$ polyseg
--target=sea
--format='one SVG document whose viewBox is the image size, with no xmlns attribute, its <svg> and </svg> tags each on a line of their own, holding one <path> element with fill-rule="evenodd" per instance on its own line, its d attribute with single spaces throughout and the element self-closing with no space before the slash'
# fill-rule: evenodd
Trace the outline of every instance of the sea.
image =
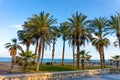
<svg viewBox="0 0 120 80">
<path fill-rule="evenodd" d="M 11 62 L 11 57 L 0 57 L 0 62 Z M 44 60 L 43 58 L 43 62 L 51 62 L 53 60 L 49 58 L 45 58 Z M 90 62 L 95 63 L 100 63 L 100 60 L 96 60 L 98 59 L 94 60 L 90 60 Z M 73 62 L 73 59 L 64 59 L 64 62 Z M 58 62 L 58 63 L 62 62 L 62 59 L 54 59 L 54 62 Z M 106 62 L 109 62 L 109 60 L 106 60 Z"/>
</svg>

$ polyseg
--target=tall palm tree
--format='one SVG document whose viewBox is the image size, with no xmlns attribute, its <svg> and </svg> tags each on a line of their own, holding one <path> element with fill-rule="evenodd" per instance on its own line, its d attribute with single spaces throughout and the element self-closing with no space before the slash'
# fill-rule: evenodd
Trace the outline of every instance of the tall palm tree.
<svg viewBox="0 0 120 80">
<path fill-rule="evenodd" d="M 113 60 L 116 64 L 117 69 L 119 69 L 119 65 L 120 59 L 120 55 L 114 55 L 116 56 L 112 56 Z"/>
<path fill-rule="evenodd" d="M 44 55 L 45 43 L 43 40 L 43 44 L 42 53 L 41 60 L 41 64 L 43 64 L 43 59 Z"/>
<path fill-rule="evenodd" d="M 44 53 L 45 50 L 47 50 L 47 46 L 51 47 L 50 44 L 52 43 L 51 34 L 48 34 L 44 40 L 43 41 L 42 53 L 41 58 L 41 65 L 43 63 Z"/>
<path fill-rule="evenodd" d="M 30 37 L 31 35 L 35 40 L 36 38 L 36 45 L 35 54 L 37 54 L 37 48 L 38 50 L 38 55 L 37 62 L 36 71 L 40 70 L 39 69 L 40 61 L 41 53 L 43 48 L 43 44 L 46 43 L 49 45 L 51 44 L 49 44 L 50 42 L 50 37 L 49 39 L 50 34 L 49 36 L 50 32 L 49 29 L 52 25 L 56 23 L 56 19 L 52 18 L 54 17 L 49 15 L 51 14 L 47 13 L 45 15 L 44 11 L 42 12 L 38 15 L 34 14 L 36 15 L 33 15 L 33 18 L 29 18 L 28 24 L 24 26 L 24 29 L 28 30 L 26 31 L 30 33 Z"/>
<path fill-rule="evenodd" d="M 21 44 L 27 45 L 26 46 L 26 51 L 28 51 L 30 46 L 33 42 L 33 38 L 29 36 L 31 35 L 27 32 L 29 31 L 24 30 L 20 30 L 17 32 L 18 36 L 18 37 L 21 42 Z"/>
<path fill-rule="evenodd" d="M 34 40 L 35 44 L 36 42 L 35 50 L 34 54 L 37 56 L 37 53 L 39 44 L 40 36 L 41 36 L 40 31 L 41 33 L 40 27 L 38 23 L 39 20 L 38 19 L 36 20 L 35 16 L 37 15 L 33 15 L 33 18 L 28 18 L 28 22 L 27 26 L 24 26 L 25 29 L 29 30 L 30 35 L 28 36 L 31 36 Z M 34 59 L 34 63 L 36 63 L 36 58 L 38 57 L 35 57 Z"/>
<path fill-rule="evenodd" d="M 32 23 L 34 24 L 34 28 L 36 25 L 37 29 L 36 33 L 33 34 L 39 34 L 39 39 L 40 37 L 39 41 L 40 39 L 39 44 L 38 55 L 37 62 L 36 71 L 40 70 L 39 69 L 40 61 L 41 54 L 41 51 L 43 47 L 43 42 L 46 41 L 48 42 L 46 43 L 50 43 L 46 40 L 48 40 L 49 33 L 49 29 L 52 25 L 56 23 L 56 19 L 54 19 L 52 15 L 51 17 L 49 13 L 44 14 L 46 13 L 42 12 L 38 15 L 34 15 L 33 18 L 33 22 Z"/>
<path fill-rule="evenodd" d="M 75 43 L 74 38 L 73 36 L 72 47 L 73 51 L 72 49 L 73 52 L 73 67 L 75 64 Z"/>
<path fill-rule="evenodd" d="M 114 15 L 110 16 L 110 18 L 109 23 L 111 27 L 112 30 L 115 30 L 111 33 L 116 33 L 117 39 L 118 37 L 119 49 L 120 47 L 120 13 L 117 13 L 117 14 L 113 16 Z"/>
<path fill-rule="evenodd" d="M 10 71 L 11 73 L 14 72 L 15 59 L 15 57 L 17 53 L 17 49 L 21 50 L 21 46 L 17 43 L 17 39 L 12 39 L 11 43 L 7 43 L 5 44 L 5 48 L 8 48 L 10 52 L 11 57 L 12 55 L 11 67 Z"/>
<path fill-rule="evenodd" d="M 108 45 L 110 45 L 109 39 L 106 38 L 107 33 L 108 34 L 107 30 L 108 26 L 108 23 L 107 18 L 103 17 L 98 17 L 100 18 L 95 18 L 95 19 L 91 21 L 90 26 L 91 27 L 93 28 L 94 32 L 93 32 L 96 37 L 92 38 L 92 43 L 96 48 L 99 53 L 101 62 L 101 68 L 105 68 L 105 62 L 104 51 L 104 47 L 108 47 Z"/>
<path fill-rule="evenodd" d="M 70 26 L 69 22 L 63 22 L 65 23 L 60 23 L 60 27 L 59 28 L 63 41 L 63 45 L 62 58 L 62 67 L 64 64 L 64 58 L 65 46 L 65 41 L 67 40 L 68 36 L 70 33 Z"/>
<path fill-rule="evenodd" d="M 75 47 L 76 41 L 74 32 L 76 31 L 72 30 L 72 27 L 71 30 L 69 37 L 68 35 L 69 45 L 70 46 L 72 47 L 73 55 L 73 67 L 75 64 L 75 54 L 76 56 L 75 51 Z"/>
<path fill-rule="evenodd" d="M 35 37 L 35 44 L 36 42 L 35 50 L 34 54 L 37 56 L 38 44 L 39 38 L 37 37 Z M 36 63 L 36 58 L 38 57 L 34 57 L 34 63 Z"/>
<path fill-rule="evenodd" d="M 77 66 L 78 70 L 80 67 L 79 63 L 80 65 L 80 55 L 79 54 L 80 50 L 80 46 L 84 44 L 85 44 L 85 40 L 87 39 L 87 34 L 88 36 L 87 32 L 87 28 L 84 27 L 87 25 L 88 21 L 86 20 L 87 16 L 81 13 L 76 12 L 76 13 L 72 15 L 72 18 L 68 18 L 68 19 L 70 22 L 72 26 L 74 31 L 75 39 L 76 42 L 75 43 L 77 47 Z"/>
<path fill-rule="evenodd" d="M 85 61 L 89 61 L 91 57 L 92 56 L 88 54 L 90 53 L 85 51 L 86 50 L 82 50 L 79 52 L 81 60 L 82 70 L 84 70 L 85 66 L 84 65 Z"/>
<path fill-rule="evenodd" d="M 59 31 L 58 27 L 54 26 L 52 27 L 51 28 L 51 33 L 52 37 L 51 35 L 53 41 L 53 45 L 52 54 L 52 66 L 54 62 L 54 58 L 55 46 L 56 42 L 58 37 L 60 37 L 60 29 Z"/>
</svg>

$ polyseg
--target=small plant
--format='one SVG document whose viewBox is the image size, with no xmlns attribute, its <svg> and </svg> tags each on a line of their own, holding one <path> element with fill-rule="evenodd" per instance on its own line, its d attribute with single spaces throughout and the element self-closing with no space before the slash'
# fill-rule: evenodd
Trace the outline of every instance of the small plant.
<svg viewBox="0 0 120 80">
<path fill-rule="evenodd" d="M 116 56 L 112 56 L 113 60 L 113 62 L 117 63 L 116 64 L 117 69 L 119 69 L 119 65 L 120 59 L 120 55 L 114 55 Z"/>
<path fill-rule="evenodd" d="M 79 52 L 81 61 L 82 69 L 83 71 L 85 67 L 84 66 L 84 62 L 86 61 L 90 61 L 90 59 L 92 56 L 88 54 L 91 52 L 87 52 L 84 50 L 82 50 Z"/>
<path fill-rule="evenodd" d="M 109 59 L 110 63 L 110 65 L 112 65 L 113 59 Z"/>
<path fill-rule="evenodd" d="M 21 51 L 23 52 L 18 54 L 21 56 L 17 58 L 21 60 L 15 60 L 17 61 L 19 65 L 23 66 L 23 72 L 27 72 L 26 71 L 28 65 L 32 63 L 30 62 L 34 62 L 32 61 L 36 56 L 34 53 L 33 55 L 31 51 L 25 51 L 27 52 Z M 22 65 L 23 64 L 25 65 Z"/>
</svg>

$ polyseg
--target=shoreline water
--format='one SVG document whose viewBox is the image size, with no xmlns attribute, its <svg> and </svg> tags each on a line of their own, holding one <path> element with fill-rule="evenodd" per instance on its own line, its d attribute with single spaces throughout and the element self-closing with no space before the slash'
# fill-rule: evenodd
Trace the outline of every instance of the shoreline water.
<svg viewBox="0 0 120 80">
<path fill-rule="evenodd" d="M 11 57 L 0 57 L 0 62 L 11 62 Z M 92 63 L 100 63 L 100 60 L 96 59 L 93 59 L 89 61 Z M 49 58 L 45 58 L 44 57 L 43 62 L 51 62 L 53 60 Z M 62 62 L 62 59 L 56 58 L 55 57 L 54 62 L 59 62 L 57 63 Z M 73 59 L 64 59 L 64 62 L 73 62 Z M 106 60 L 107 63 L 111 61 L 107 60 Z"/>
</svg>

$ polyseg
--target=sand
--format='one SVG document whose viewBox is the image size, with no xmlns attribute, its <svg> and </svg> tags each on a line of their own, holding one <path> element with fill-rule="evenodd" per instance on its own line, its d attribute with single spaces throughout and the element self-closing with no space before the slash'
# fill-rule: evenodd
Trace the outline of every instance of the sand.
<svg viewBox="0 0 120 80">
<path fill-rule="evenodd" d="M 10 69 L 11 63 L 9 62 L 0 62 L 0 75 L 10 74 Z M 15 65 L 14 68 L 14 73 L 20 73 L 19 66 Z"/>
</svg>

